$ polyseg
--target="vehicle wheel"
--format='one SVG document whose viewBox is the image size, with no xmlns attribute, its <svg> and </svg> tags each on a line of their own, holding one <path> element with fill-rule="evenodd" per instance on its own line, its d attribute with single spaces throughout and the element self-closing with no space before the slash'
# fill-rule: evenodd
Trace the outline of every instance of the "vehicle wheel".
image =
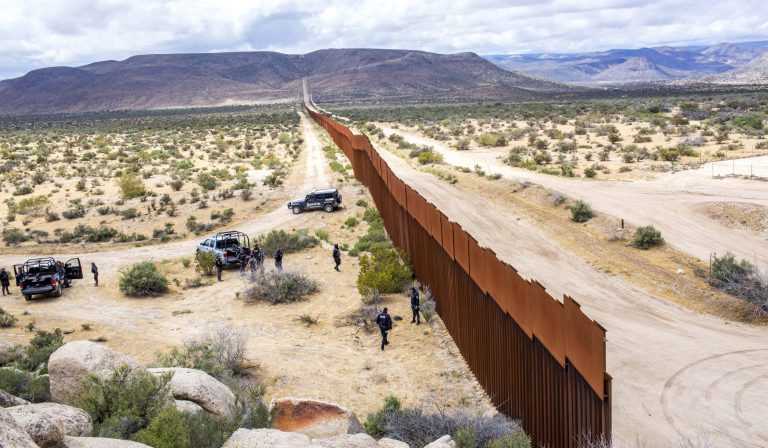
<svg viewBox="0 0 768 448">
<path fill-rule="evenodd" d="M 293 214 L 300 214 L 301 212 L 301 208 L 299 207 L 293 207 L 292 210 Z"/>
<path fill-rule="evenodd" d="M 26 301 L 30 301 L 32 299 L 32 295 L 24 295 L 24 297 Z"/>
<path fill-rule="evenodd" d="M 324 210 L 328 213 L 330 213 L 334 211 L 334 209 L 333 205 L 329 204 L 327 204 L 326 206 L 325 204 Z"/>
</svg>

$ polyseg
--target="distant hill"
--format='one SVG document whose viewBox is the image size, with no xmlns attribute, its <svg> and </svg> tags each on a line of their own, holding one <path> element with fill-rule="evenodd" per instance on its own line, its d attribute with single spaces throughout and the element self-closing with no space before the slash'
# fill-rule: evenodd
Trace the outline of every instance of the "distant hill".
<svg viewBox="0 0 768 448">
<path fill-rule="evenodd" d="M 716 84 L 733 84 L 740 85 L 749 84 L 768 85 L 768 52 L 758 57 L 746 64 L 734 70 L 718 75 L 704 78 L 704 81 Z"/>
<path fill-rule="evenodd" d="M 640 83 L 704 78 L 713 77 L 738 70 L 768 52 L 768 41 L 740 43 L 724 43 L 708 46 L 665 47 L 645 48 L 631 50 L 621 49 L 588 53 L 560 54 L 489 55 L 485 57 L 500 67 L 534 77 L 556 82 L 587 85 Z"/>
<path fill-rule="evenodd" d="M 212 106 L 261 102 L 285 101 L 295 97 L 301 79 L 307 76 L 315 101 L 414 99 L 530 99 L 543 92 L 568 91 L 566 86 L 536 79 L 500 68 L 473 53 L 442 54 L 405 50 L 351 49 L 330 49 L 299 55 L 264 52 L 145 55 L 131 57 L 123 61 L 102 61 L 78 67 L 56 67 L 34 70 L 19 78 L 0 81 L 0 114 L 28 114 L 109 110 Z"/>
</svg>

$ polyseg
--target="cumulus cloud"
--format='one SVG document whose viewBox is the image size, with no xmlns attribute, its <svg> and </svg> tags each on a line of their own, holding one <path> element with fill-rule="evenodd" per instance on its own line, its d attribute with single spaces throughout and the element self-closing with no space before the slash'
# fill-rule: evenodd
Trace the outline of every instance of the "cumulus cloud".
<svg viewBox="0 0 768 448">
<path fill-rule="evenodd" d="M 443 52 L 473 51 L 478 53 L 571 52 L 663 45 L 699 44 L 768 38 L 768 3 L 763 0 L 734 0 L 727 2 L 706 2 L 695 0 L 430 0 L 267 0 L 145 0 L 141 2 L 121 0 L 5 0 L 0 18 L 0 78 L 18 76 L 32 69 L 58 65 L 74 66 L 105 59 L 122 59 L 135 54 L 181 52 L 268 50 L 301 53 L 323 48 L 357 47 L 404 48 Z"/>
</svg>

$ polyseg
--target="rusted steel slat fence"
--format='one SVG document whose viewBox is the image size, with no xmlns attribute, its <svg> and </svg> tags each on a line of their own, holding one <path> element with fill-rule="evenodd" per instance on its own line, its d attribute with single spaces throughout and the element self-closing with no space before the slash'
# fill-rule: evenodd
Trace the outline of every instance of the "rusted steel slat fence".
<svg viewBox="0 0 768 448">
<path fill-rule="evenodd" d="M 389 235 L 395 245 L 407 253 L 418 278 L 432 290 L 437 302 L 438 312 L 467 363 L 498 409 L 508 416 L 521 419 L 524 427 L 538 446 L 558 447 L 576 447 L 583 438 L 611 438 L 611 377 L 606 373 L 605 329 L 585 315 L 573 299 L 566 296 L 562 302 L 553 299 L 537 281 L 523 279 L 514 268 L 499 260 L 491 249 L 483 247 L 469 234 L 394 174 L 365 136 L 355 135 L 346 127 L 323 115 L 307 109 L 311 117 L 328 132 L 331 138 L 350 160 L 356 177 L 369 189 Z"/>
</svg>

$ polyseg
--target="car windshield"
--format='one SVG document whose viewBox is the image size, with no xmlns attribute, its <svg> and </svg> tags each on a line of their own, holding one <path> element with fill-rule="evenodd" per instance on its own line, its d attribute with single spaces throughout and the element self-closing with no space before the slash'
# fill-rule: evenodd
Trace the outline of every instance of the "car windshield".
<svg viewBox="0 0 768 448">
<path fill-rule="evenodd" d="M 40 262 L 29 262 L 24 265 L 24 269 L 26 273 L 31 275 L 40 274 L 47 274 L 55 272 L 55 263 L 48 261 L 42 261 Z"/>
</svg>

